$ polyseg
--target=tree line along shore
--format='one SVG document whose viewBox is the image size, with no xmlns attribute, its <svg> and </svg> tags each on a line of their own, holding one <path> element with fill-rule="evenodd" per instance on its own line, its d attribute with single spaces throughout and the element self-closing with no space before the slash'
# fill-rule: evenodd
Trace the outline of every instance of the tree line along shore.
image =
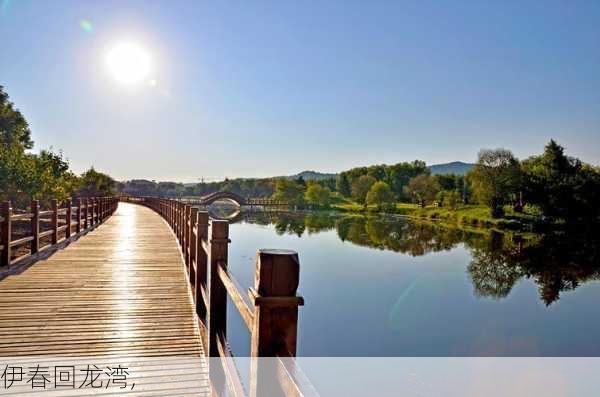
<svg viewBox="0 0 600 397">
<path fill-rule="evenodd" d="M 169 197 L 201 196 L 216 191 L 229 191 L 244 197 L 272 197 L 302 209 L 335 209 L 345 211 L 391 213 L 420 218 L 435 219 L 458 224 L 504 229 L 531 229 L 541 227 L 577 224 L 597 224 L 600 216 L 600 169 L 567 155 L 563 147 L 552 139 L 541 153 L 519 161 L 508 149 L 480 150 L 477 162 L 469 172 L 463 175 L 447 174 L 432 175 L 425 162 L 417 160 L 389 165 L 384 164 L 353 168 L 342 172 L 333 177 L 311 179 L 283 177 L 265 178 L 238 178 L 215 182 L 191 184 L 137 180 L 118 182 L 106 174 L 92 168 L 80 175 L 74 174 L 62 153 L 49 150 L 32 153 L 33 143 L 28 123 L 0 85 L 0 200 L 11 200 L 16 208 L 26 207 L 32 199 L 39 199 L 43 204 L 52 198 L 62 199 L 123 193 Z"/>
</svg>

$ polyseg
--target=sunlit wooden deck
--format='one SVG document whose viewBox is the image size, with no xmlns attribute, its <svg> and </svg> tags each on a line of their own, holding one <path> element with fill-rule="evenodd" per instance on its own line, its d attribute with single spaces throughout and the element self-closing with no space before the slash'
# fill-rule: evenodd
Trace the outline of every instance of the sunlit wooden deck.
<svg viewBox="0 0 600 397">
<path fill-rule="evenodd" d="M 156 395 L 195 394 L 208 392 L 208 375 L 192 297 L 179 246 L 167 223 L 155 212 L 143 206 L 121 203 L 115 214 L 97 228 L 46 259 L 39 261 L 20 273 L 11 275 L 0 282 L 0 357 L 47 356 L 112 358 L 116 360 L 145 357 L 195 357 L 202 363 L 201 370 L 182 371 L 181 367 L 164 382 L 154 382 L 153 387 L 141 390 Z M 171 391 L 170 387 L 177 388 L 178 392 Z"/>
</svg>

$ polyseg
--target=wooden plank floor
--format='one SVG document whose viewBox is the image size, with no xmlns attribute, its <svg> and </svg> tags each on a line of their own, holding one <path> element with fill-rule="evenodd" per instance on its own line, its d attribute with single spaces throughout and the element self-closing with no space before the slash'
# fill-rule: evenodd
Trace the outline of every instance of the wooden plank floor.
<svg viewBox="0 0 600 397">
<path fill-rule="evenodd" d="M 194 313 L 194 307 L 186 278 L 186 273 L 175 237 L 161 217 L 148 208 L 121 202 L 116 213 L 103 224 L 46 259 L 36 263 L 20 274 L 11 275 L 0 282 L 0 365 L 3 357 L 39 356 L 50 357 L 96 357 L 100 360 L 150 362 L 152 357 L 159 358 L 171 357 L 175 363 L 178 358 L 193 357 L 198 360 L 182 360 L 193 363 L 187 376 L 180 366 L 167 383 L 179 391 L 151 388 L 145 391 L 159 395 L 192 394 L 207 392 L 208 382 L 207 366 Z M 168 370 L 161 375 L 169 376 Z"/>
</svg>

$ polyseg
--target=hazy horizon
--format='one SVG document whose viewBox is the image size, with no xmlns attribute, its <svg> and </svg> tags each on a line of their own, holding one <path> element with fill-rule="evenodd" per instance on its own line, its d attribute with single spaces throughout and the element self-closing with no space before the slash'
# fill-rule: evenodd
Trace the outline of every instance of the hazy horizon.
<svg viewBox="0 0 600 397">
<path fill-rule="evenodd" d="M 36 150 L 51 147 L 62 150 L 77 173 L 93 166 L 119 180 L 142 179 L 187 182 L 243 177 L 248 178 L 295 174 L 304 170 L 333 173 L 358 166 L 423 159 L 429 165 L 455 161 L 474 162 L 479 149 L 505 147 L 521 159 L 540 152 L 552 137 L 565 147 L 568 154 L 593 164 L 600 165 L 600 3 L 549 1 L 479 3 L 458 1 L 444 8 L 436 2 L 387 2 L 333 1 L 322 3 L 231 2 L 226 4 L 179 1 L 161 2 L 139 0 L 91 2 L 60 0 L 49 2 L 0 0 L 0 33 L 5 39 L 0 60 L 0 83 L 30 123 Z M 121 55 L 139 51 L 133 67 L 119 63 Z"/>
</svg>

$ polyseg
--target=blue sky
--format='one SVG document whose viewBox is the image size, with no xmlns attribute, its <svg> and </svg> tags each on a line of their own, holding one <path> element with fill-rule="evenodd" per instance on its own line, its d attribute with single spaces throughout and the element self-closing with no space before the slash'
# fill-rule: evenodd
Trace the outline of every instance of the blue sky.
<svg viewBox="0 0 600 397">
<path fill-rule="evenodd" d="M 139 178 L 193 182 L 199 178 L 248 177 L 290 174 L 303 170 L 338 171 L 355 166 L 422 159 L 431 164 L 455 160 L 474 161 L 480 148 L 506 147 L 522 158 L 541 151 L 548 139 L 555 138 L 573 155 L 600 165 L 600 2 L 592 1 L 239 1 L 68 1 L 0 0 L 0 82 L 31 124 L 37 149 L 51 147 L 62 149 L 77 172 L 92 165 L 120 179 Z M 157 84 L 124 85 L 117 82 L 106 69 L 106 51 L 124 41 L 134 41 L 144 48 L 153 60 L 150 78 Z M 91 22 L 91 32 L 81 28 L 82 19 Z"/>
</svg>

